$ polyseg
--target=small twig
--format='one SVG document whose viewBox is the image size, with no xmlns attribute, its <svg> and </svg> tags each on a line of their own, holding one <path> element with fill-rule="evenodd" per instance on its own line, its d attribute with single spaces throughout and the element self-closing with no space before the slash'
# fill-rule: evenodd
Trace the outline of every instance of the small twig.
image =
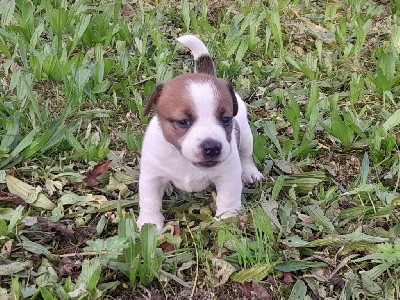
<svg viewBox="0 0 400 300">
<path fill-rule="evenodd" d="M 395 191 L 398 189 L 400 180 L 400 163 L 399 165 L 397 174 L 397 178 L 395 186 Z M 400 161 L 400 154 L 398 154 L 398 158 Z"/>
<path fill-rule="evenodd" d="M 96 252 L 91 251 L 93 252 L 86 252 L 74 253 L 70 253 L 58 255 L 55 255 L 61 258 L 67 257 L 80 256 L 95 256 L 100 254 Z M 103 251 L 102 254 L 106 254 L 107 252 L 108 251 Z"/>
<path fill-rule="evenodd" d="M 196 271 L 193 286 L 190 298 L 188 299 L 193 299 L 194 293 L 197 285 L 199 269 L 199 258 L 197 246 L 195 241 L 194 236 L 189 226 L 187 225 L 186 225 L 193 241 L 194 246 L 195 250 L 196 260 Z"/>
</svg>

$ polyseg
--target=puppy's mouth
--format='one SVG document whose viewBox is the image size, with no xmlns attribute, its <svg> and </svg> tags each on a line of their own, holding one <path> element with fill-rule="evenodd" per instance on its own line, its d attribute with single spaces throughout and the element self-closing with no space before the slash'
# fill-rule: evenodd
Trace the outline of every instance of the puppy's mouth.
<svg viewBox="0 0 400 300">
<path fill-rule="evenodd" d="M 205 161 L 194 163 L 194 165 L 199 167 L 210 168 L 216 166 L 219 162 L 220 161 L 208 160 L 210 161 Z"/>
</svg>

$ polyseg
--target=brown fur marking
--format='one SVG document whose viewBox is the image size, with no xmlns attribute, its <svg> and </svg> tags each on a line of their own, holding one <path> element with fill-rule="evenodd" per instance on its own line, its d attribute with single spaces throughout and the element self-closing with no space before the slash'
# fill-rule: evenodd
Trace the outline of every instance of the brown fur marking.
<svg viewBox="0 0 400 300">
<path fill-rule="evenodd" d="M 215 70 L 214 65 L 212 59 L 209 55 L 202 55 L 196 60 L 195 61 L 195 72 L 200 73 L 202 73 L 215 76 Z"/>
<path fill-rule="evenodd" d="M 154 103 L 155 105 L 161 96 L 161 95 L 163 88 L 163 84 L 159 84 L 152 93 L 149 98 L 144 109 L 143 113 L 145 116 L 148 115 Z"/>
</svg>

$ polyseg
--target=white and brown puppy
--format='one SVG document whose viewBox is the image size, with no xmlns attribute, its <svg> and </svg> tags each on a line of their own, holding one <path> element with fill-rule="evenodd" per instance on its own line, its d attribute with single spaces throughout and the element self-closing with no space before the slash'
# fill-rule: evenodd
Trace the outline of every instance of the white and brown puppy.
<svg viewBox="0 0 400 300">
<path fill-rule="evenodd" d="M 190 49 L 194 57 L 196 73 L 182 75 L 158 85 L 150 97 L 144 110 L 144 114 L 148 114 L 153 104 L 155 104 L 156 115 L 152 118 L 146 132 L 143 143 L 139 182 L 140 211 L 137 223 L 140 228 L 146 223 L 153 223 L 160 232 L 164 225 L 164 218 L 161 210 L 163 194 L 167 184 L 171 182 L 179 189 L 190 192 L 203 190 L 213 183 L 217 191 L 216 207 L 217 206 L 216 216 L 220 218 L 234 217 L 241 208 L 242 179 L 245 183 L 252 184 L 261 179 L 262 175 L 257 169 L 252 159 L 253 139 L 247 119 L 246 107 L 239 95 L 234 92 L 232 85 L 216 77 L 213 63 L 206 46 L 194 35 L 184 35 L 177 40 Z"/>
</svg>

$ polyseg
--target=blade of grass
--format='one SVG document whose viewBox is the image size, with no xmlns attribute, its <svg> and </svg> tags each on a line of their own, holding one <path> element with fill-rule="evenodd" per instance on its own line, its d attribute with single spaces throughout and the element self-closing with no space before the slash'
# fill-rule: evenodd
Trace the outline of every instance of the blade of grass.
<svg viewBox="0 0 400 300">
<path fill-rule="evenodd" d="M 25 137 L 10 154 L 9 157 L 2 162 L 0 164 L 0 169 L 4 168 L 14 159 L 26 148 L 30 146 L 34 140 L 35 135 L 41 130 L 38 126 L 31 131 Z"/>
<path fill-rule="evenodd" d="M 319 97 L 319 88 L 317 83 L 314 79 L 311 83 L 309 97 L 309 101 L 307 102 L 307 106 L 305 116 L 307 120 L 310 120 L 310 117 L 312 112 L 315 108 L 316 104 L 318 103 Z"/>
</svg>

